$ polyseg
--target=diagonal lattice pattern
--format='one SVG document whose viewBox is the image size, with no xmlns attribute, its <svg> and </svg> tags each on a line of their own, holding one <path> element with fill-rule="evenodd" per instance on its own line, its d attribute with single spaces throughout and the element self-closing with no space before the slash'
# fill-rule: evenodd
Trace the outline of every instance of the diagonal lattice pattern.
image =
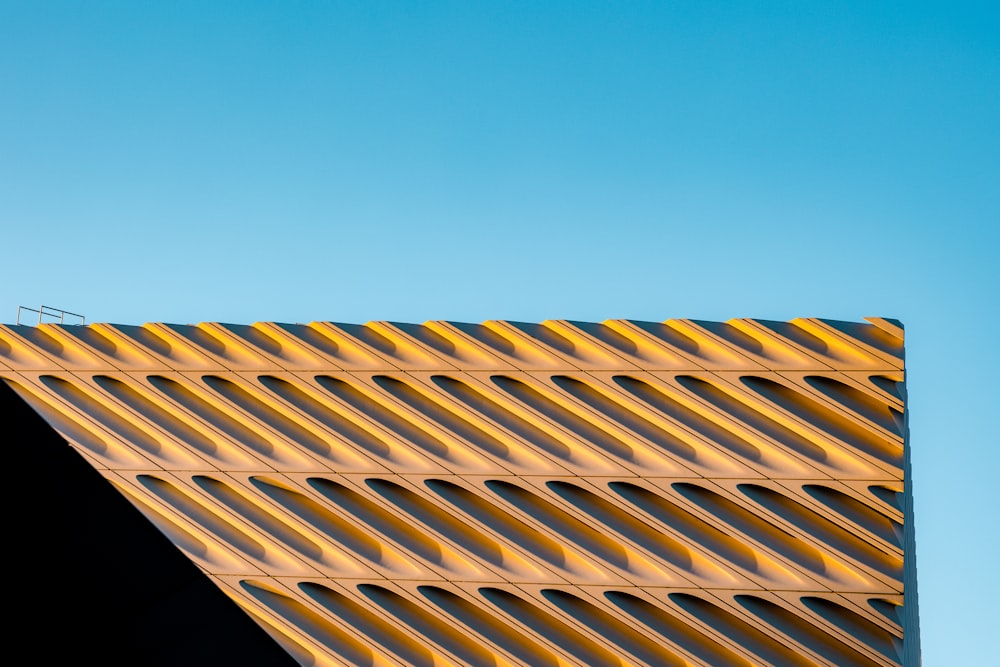
<svg viewBox="0 0 1000 667">
<path fill-rule="evenodd" d="M 666 321 L 425 323 L 197 325 L 0 326 L 0 375 L 206 573 L 303 664 L 406 665 L 895 665 L 912 652 L 904 644 L 904 580 L 910 586 L 912 527 L 905 480 L 907 466 L 902 328 L 892 320 L 872 319 L 865 323 L 801 320 Z"/>
</svg>

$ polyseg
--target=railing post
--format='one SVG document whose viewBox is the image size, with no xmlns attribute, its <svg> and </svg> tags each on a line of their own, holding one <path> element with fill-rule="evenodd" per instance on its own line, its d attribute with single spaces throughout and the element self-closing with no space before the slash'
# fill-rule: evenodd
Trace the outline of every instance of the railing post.
<svg viewBox="0 0 1000 667">
<path fill-rule="evenodd" d="M 23 311 L 38 312 L 38 319 L 37 324 L 42 325 L 44 316 L 48 315 L 54 317 L 58 314 L 59 318 L 59 324 L 65 324 L 65 316 L 70 315 L 81 318 L 81 325 L 86 326 L 86 316 L 57 308 L 41 305 L 39 309 L 36 309 L 24 306 L 18 306 L 17 314 L 15 324 L 20 325 L 20 318 Z"/>
</svg>

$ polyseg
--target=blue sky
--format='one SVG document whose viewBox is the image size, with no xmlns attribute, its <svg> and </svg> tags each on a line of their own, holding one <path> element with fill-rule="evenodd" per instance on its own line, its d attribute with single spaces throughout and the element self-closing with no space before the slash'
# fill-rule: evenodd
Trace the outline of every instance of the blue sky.
<svg viewBox="0 0 1000 667">
<path fill-rule="evenodd" d="M 0 228 L 3 240 L 0 321 L 14 322 L 18 305 L 60 307 L 103 322 L 459 320 L 638 319 L 820 316 L 829 318 L 896 317 L 906 324 L 924 665 L 989 665 L 995 658 L 1000 448 L 989 416 L 996 410 L 1000 308 L 1000 5 L 990 2 L 504 2 L 0 2 Z"/>
</svg>

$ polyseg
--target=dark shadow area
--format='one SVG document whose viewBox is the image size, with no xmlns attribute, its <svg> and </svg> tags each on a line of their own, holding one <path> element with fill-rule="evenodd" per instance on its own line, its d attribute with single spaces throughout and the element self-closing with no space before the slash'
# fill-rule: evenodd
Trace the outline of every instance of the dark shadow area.
<svg viewBox="0 0 1000 667">
<path fill-rule="evenodd" d="M 25 662 L 36 664 L 99 664 L 105 666 L 267 666 L 296 665 L 296 661 L 204 574 L 5 383 L 0 380 L 0 445 L 4 449 L 8 481 L 4 506 L 8 525 L 8 596 L 15 608 L 8 634 L 12 650 L 22 649 Z"/>
</svg>

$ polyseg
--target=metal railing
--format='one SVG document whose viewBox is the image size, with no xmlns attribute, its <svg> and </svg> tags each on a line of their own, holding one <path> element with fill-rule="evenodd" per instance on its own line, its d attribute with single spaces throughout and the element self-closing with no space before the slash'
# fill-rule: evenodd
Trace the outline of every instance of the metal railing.
<svg viewBox="0 0 1000 667">
<path fill-rule="evenodd" d="M 42 323 L 43 317 L 59 317 L 58 322 L 61 324 L 65 323 L 65 317 L 70 316 L 80 318 L 80 324 L 86 324 L 84 315 L 79 314 L 56 308 L 42 305 L 39 309 L 36 309 L 24 306 L 18 306 L 17 319 L 16 324 L 20 325 L 20 321 L 22 310 L 38 313 L 38 324 Z"/>
</svg>

